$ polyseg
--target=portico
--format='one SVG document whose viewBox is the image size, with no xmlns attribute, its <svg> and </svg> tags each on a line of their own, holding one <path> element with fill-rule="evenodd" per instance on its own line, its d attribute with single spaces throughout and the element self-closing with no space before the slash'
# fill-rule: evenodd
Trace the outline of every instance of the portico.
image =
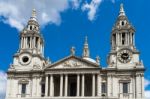
<svg viewBox="0 0 150 99">
<path fill-rule="evenodd" d="M 97 85 L 97 81 L 99 78 L 97 77 L 99 77 L 97 73 L 91 73 L 93 74 L 87 73 L 83 74 L 85 73 L 76 74 L 72 73 L 73 74 L 47 74 L 45 77 L 46 82 L 45 83 L 45 97 L 75 97 L 73 96 L 80 97 L 94 97 L 98 95 L 97 93 L 96 93 L 98 89 Z"/>
</svg>

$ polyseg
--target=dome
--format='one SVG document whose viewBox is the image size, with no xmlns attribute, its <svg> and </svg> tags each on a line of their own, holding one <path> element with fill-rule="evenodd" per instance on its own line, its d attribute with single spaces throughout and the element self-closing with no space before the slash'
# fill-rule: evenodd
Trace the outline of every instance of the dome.
<svg viewBox="0 0 150 99">
<path fill-rule="evenodd" d="M 90 58 L 82 58 L 93 63 L 97 63 L 94 59 Z"/>
</svg>

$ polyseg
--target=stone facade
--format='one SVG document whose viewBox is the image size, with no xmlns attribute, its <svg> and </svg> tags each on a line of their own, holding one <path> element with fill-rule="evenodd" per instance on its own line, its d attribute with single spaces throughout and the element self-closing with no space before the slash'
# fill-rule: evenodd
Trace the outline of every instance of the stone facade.
<svg viewBox="0 0 150 99">
<path fill-rule="evenodd" d="M 32 15 L 27 25 L 21 32 L 20 35 L 20 48 L 14 56 L 13 60 L 14 59 L 13 63 L 8 70 L 7 75 L 8 73 L 7 86 L 6 99 L 67 99 L 126 99 L 144 99 L 144 67 L 142 62 L 139 58 L 140 52 L 136 49 L 135 44 L 134 36 L 135 29 L 130 23 L 128 19 L 125 14 L 124 9 L 122 3 L 120 7 L 120 12 L 116 22 L 112 30 L 111 39 L 111 50 L 108 56 L 107 62 L 108 64 L 107 68 L 103 68 L 100 64 L 100 59 L 98 56 L 95 60 L 90 58 L 90 53 L 88 45 L 88 40 L 86 36 L 82 57 L 75 56 L 75 50 L 73 46 L 71 49 L 71 55 L 64 58 L 54 63 L 52 63 L 44 57 L 44 41 L 42 36 L 40 32 L 40 28 L 36 18 L 36 13 L 34 9 Z"/>
</svg>

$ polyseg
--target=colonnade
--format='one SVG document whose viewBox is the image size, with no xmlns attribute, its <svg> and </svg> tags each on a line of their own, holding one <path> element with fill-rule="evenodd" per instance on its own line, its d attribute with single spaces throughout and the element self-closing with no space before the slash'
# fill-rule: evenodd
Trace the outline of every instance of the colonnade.
<svg viewBox="0 0 150 99">
<path fill-rule="evenodd" d="M 61 84 L 57 87 L 59 87 L 59 92 L 58 92 L 60 97 L 66 97 L 70 96 L 68 94 L 69 89 L 68 88 L 69 82 L 68 80 L 70 79 L 68 79 L 70 75 L 68 74 L 60 74 L 59 77 L 60 81 L 59 79 L 60 82 L 58 83 Z M 75 74 L 76 76 L 76 96 L 78 97 L 82 96 L 80 97 L 84 97 L 85 95 L 85 83 L 88 81 L 85 81 L 86 76 L 84 75 L 86 74 Z M 46 75 L 45 80 L 45 97 L 52 97 L 56 96 L 54 94 L 55 91 L 54 90 L 54 77 L 56 77 L 52 74 L 48 75 Z M 92 83 L 91 87 L 92 85 L 92 90 L 91 92 L 92 96 L 97 96 L 98 94 L 98 88 L 96 84 L 99 78 L 98 79 L 98 74 L 90 74 L 92 77 L 92 81 L 91 85 Z"/>
</svg>

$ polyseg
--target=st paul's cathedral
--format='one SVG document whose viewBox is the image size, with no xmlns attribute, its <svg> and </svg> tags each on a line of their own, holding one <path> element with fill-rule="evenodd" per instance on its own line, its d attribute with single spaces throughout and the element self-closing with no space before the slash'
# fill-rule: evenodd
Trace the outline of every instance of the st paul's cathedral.
<svg viewBox="0 0 150 99">
<path fill-rule="evenodd" d="M 88 40 L 86 36 L 83 46 L 83 50 L 82 57 L 75 56 L 75 49 L 73 46 L 70 50 L 70 55 L 63 58 L 53 63 L 44 57 L 44 39 L 40 31 L 40 26 L 38 23 L 35 10 L 32 11 L 32 15 L 29 20 L 26 26 L 20 33 L 20 39 L 19 50 L 14 54 L 13 59 L 13 64 L 11 64 L 7 72 L 7 84 L 6 99 L 144 99 L 144 73 L 145 69 L 142 62 L 139 57 L 141 53 L 136 49 L 135 40 L 135 28 L 131 24 L 128 19 L 126 15 L 122 3 L 120 6 L 120 11 L 115 24 L 112 29 L 110 42 L 111 44 L 111 49 L 108 54 L 107 61 L 107 67 L 103 68 L 100 63 L 101 63 L 99 56 L 95 60 L 90 57 L 90 51 L 88 45 Z"/>
</svg>

